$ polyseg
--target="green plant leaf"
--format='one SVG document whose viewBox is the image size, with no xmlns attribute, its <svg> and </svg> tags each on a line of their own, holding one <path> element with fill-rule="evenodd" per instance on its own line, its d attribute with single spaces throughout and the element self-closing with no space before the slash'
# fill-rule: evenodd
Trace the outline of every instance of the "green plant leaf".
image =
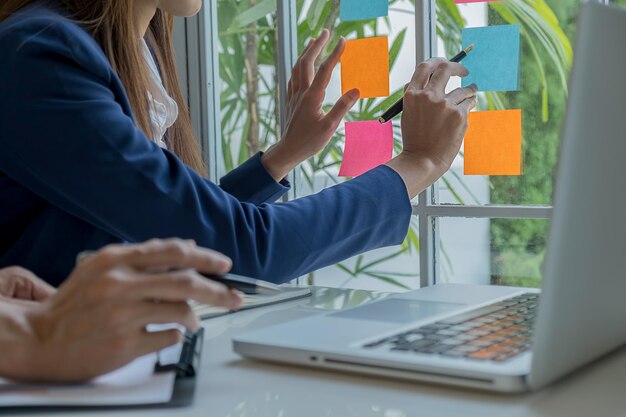
<svg viewBox="0 0 626 417">
<path fill-rule="evenodd" d="M 353 272 L 342 264 L 341 263 L 337 263 L 335 266 L 346 273 L 352 277 L 356 277 L 356 273 Z"/>
<path fill-rule="evenodd" d="M 275 12 L 277 8 L 277 4 L 276 0 L 263 0 L 254 6 L 246 9 L 235 18 L 229 28 L 231 30 L 239 29 L 249 25 L 249 24 L 259 20 L 271 13 Z M 248 2 L 244 2 L 241 4 L 245 5 Z"/>
<path fill-rule="evenodd" d="M 374 273 L 365 273 L 365 275 L 375 278 L 395 286 L 408 290 L 412 289 L 411 288 L 395 279 L 391 277 L 380 274 Z"/>
<path fill-rule="evenodd" d="M 407 29 L 405 28 L 398 34 L 392 43 L 389 53 L 390 65 L 390 70 L 394 67 L 404 42 Z"/>
<path fill-rule="evenodd" d="M 316 31 L 320 24 L 321 19 L 326 7 L 327 7 L 328 1 L 324 0 L 317 0 L 312 3 L 310 12 L 307 17 L 307 25 L 311 31 Z"/>
</svg>

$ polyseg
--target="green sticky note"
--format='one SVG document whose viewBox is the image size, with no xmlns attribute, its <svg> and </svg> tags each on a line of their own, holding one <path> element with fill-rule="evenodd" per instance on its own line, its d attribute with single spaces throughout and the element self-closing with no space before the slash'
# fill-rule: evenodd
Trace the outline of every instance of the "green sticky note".
<svg viewBox="0 0 626 417">
<path fill-rule="evenodd" d="M 386 16 L 388 15 L 388 0 L 340 0 L 340 21 L 353 21 L 364 20 Z"/>
<path fill-rule="evenodd" d="M 463 49 L 474 43 L 474 48 L 462 62 L 470 72 L 469 76 L 463 78 L 462 85 L 467 86 L 473 83 L 477 85 L 479 91 L 519 91 L 520 57 L 520 25 L 504 25 L 462 29 Z"/>
</svg>

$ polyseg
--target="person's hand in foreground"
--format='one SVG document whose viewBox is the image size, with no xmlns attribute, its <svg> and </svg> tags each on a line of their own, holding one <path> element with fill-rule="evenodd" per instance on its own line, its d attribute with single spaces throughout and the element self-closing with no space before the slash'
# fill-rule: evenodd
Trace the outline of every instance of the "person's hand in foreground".
<svg viewBox="0 0 626 417">
<path fill-rule="evenodd" d="M 467 129 L 468 114 L 476 105 L 476 86 L 472 85 L 464 88 L 457 88 L 446 95 L 445 90 L 451 76 L 465 77 L 469 73 L 462 64 L 450 62 L 442 58 L 433 58 L 418 65 L 410 83 L 406 87 L 401 124 L 402 128 L 403 152 L 387 164 L 401 175 L 407 187 L 408 194 L 411 199 L 432 184 L 448 170 L 458 153 Z"/>
<path fill-rule="evenodd" d="M 359 98 L 359 91 L 355 89 L 349 91 L 338 100 L 327 114 L 322 107 L 326 89 L 330 80 L 332 72 L 339 60 L 345 48 L 345 40 L 340 38 L 335 48 L 315 73 L 315 62 L 329 41 L 330 35 L 328 30 L 324 29 L 318 38 L 311 40 L 298 59 L 293 69 L 287 92 L 286 127 L 282 139 L 266 151 L 262 158 L 263 164 L 273 178 L 278 181 L 282 179 L 300 163 L 322 150 L 328 143 L 346 114 Z"/>
<path fill-rule="evenodd" d="M 32 272 L 20 267 L 7 267 L 0 270 L 0 303 L 8 303 L 25 308 L 30 307 L 46 300 L 56 293 L 56 289 L 37 277 Z"/>
<path fill-rule="evenodd" d="M 148 324 L 177 323 L 194 332 L 201 325 L 187 303 L 188 299 L 236 310 L 243 301 L 240 294 L 202 276 L 195 270 L 210 274 L 223 274 L 231 268 L 231 261 L 221 254 L 197 247 L 193 242 L 177 240 L 154 241 L 138 245 L 113 245 L 105 248 L 80 263 L 55 295 L 26 309 L 17 309 L 13 303 L 0 301 L 0 375 L 6 378 L 37 382 L 83 382 L 116 369 L 143 355 L 160 350 L 181 341 L 183 336 L 177 329 L 151 333 L 145 331 Z"/>
</svg>

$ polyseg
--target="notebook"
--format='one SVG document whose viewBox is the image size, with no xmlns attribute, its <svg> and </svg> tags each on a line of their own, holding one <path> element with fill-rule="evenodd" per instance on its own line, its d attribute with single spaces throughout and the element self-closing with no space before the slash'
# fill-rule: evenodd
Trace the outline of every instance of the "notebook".
<svg viewBox="0 0 626 417">
<path fill-rule="evenodd" d="M 197 334 L 188 336 L 184 342 L 165 349 L 159 352 L 143 356 L 119 369 L 95 379 L 89 383 L 72 385 L 24 384 L 0 378 L 0 413 L 12 408 L 73 408 L 151 406 L 162 406 L 175 407 L 187 405 L 192 402 L 195 389 L 196 372 L 199 366 L 200 355 L 202 347 L 203 332 L 201 329 Z"/>
</svg>

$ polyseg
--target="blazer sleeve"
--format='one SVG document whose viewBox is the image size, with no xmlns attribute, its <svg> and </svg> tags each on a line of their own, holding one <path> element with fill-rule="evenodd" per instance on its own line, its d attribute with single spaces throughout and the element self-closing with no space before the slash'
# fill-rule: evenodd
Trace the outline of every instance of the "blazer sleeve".
<svg viewBox="0 0 626 417">
<path fill-rule="evenodd" d="M 259 152 L 241 165 L 222 177 L 220 181 L 220 187 L 227 192 L 242 201 L 253 203 L 258 205 L 269 202 L 274 202 L 286 193 L 290 188 L 290 183 L 285 179 L 277 183 L 263 165 L 261 161 L 262 152 Z"/>
<path fill-rule="evenodd" d="M 138 242 L 153 238 L 177 237 L 195 239 L 199 245 L 217 250 L 232 258 L 234 272 L 276 282 L 285 282 L 312 270 L 329 265 L 367 250 L 400 243 L 406 235 L 410 219 L 411 209 L 405 186 L 398 174 L 386 166 L 379 167 L 358 178 L 307 197 L 286 203 L 258 205 L 241 201 L 198 175 L 171 153 L 161 149 L 146 138 L 120 104 L 120 98 L 111 85 L 117 82 L 104 57 L 86 52 L 87 47 L 54 23 L 34 37 L 30 32 L 22 39 L 15 30 L 5 37 L 18 36 L 17 42 L 10 42 L 8 46 L 0 39 L 0 49 L 19 45 L 19 49 L 0 65 L 0 79 L 12 81 L 0 86 L 0 170 L 53 205 L 113 235 L 130 242 Z M 256 197 L 252 193 L 242 199 L 258 200 L 274 197 L 270 193 Z"/>
</svg>

